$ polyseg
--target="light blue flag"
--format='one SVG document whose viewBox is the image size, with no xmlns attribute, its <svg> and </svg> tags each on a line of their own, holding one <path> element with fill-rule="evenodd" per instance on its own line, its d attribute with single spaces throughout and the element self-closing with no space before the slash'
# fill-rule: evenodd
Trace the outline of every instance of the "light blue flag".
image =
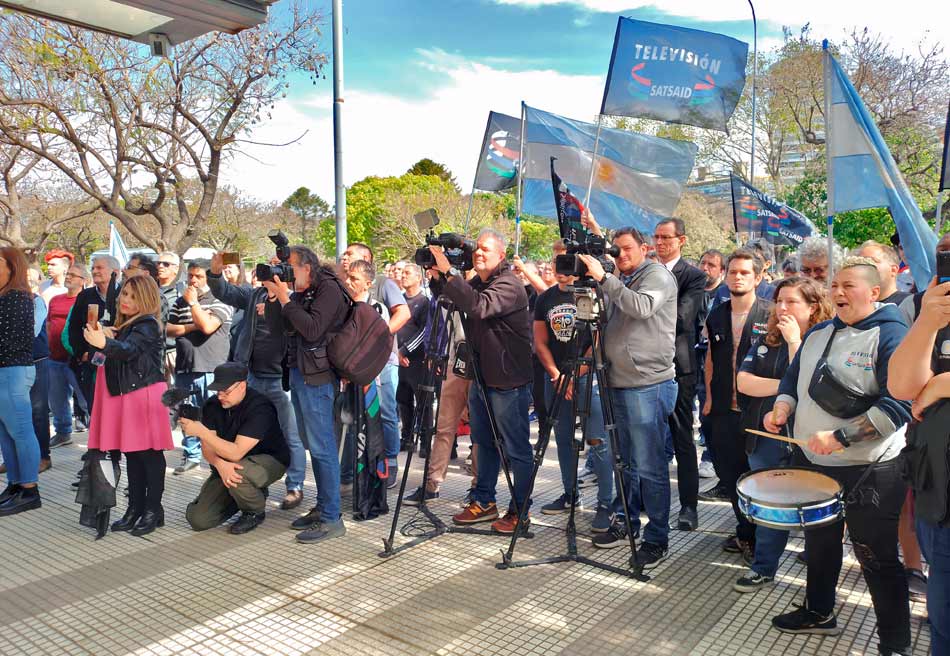
<svg viewBox="0 0 950 656">
<path fill-rule="evenodd" d="M 110 231 L 109 254 L 117 259 L 120 265 L 120 268 L 124 269 L 129 261 L 129 255 L 127 249 L 121 236 L 117 230 L 113 222 L 110 221 Z"/>
<path fill-rule="evenodd" d="M 642 231 L 651 231 L 659 220 L 672 216 L 693 166 L 698 147 L 693 143 L 649 136 L 618 129 L 602 128 L 599 142 L 589 204 L 589 208 L 601 226 L 609 228 L 633 226 Z M 584 198 L 590 174 L 597 131 L 597 125 L 566 118 L 525 106 L 525 121 L 523 213 L 557 218 L 551 187 L 551 157 L 555 157 L 558 174 L 575 196 Z"/>
<path fill-rule="evenodd" d="M 831 229 L 836 214 L 844 211 L 883 207 L 888 209 L 895 223 L 906 262 L 909 266 L 918 289 L 925 289 L 936 271 L 935 253 L 937 238 L 924 219 L 919 208 L 910 193 L 894 160 L 874 121 L 842 68 L 831 54 L 826 40 L 823 45 L 826 131 L 826 147 L 828 167 L 828 222 Z"/>
</svg>

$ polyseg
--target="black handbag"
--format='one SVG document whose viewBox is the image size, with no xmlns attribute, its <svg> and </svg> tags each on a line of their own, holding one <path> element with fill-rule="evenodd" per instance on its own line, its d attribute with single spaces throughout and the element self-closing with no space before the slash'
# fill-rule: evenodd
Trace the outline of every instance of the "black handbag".
<svg viewBox="0 0 950 656">
<path fill-rule="evenodd" d="M 878 397 L 860 394 L 851 389 L 836 377 L 827 360 L 837 329 L 835 329 L 828 341 L 813 373 L 808 389 L 809 396 L 819 407 L 832 416 L 847 419 L 859 416 L 867 412 L 874 404 Z"/>
</svg>

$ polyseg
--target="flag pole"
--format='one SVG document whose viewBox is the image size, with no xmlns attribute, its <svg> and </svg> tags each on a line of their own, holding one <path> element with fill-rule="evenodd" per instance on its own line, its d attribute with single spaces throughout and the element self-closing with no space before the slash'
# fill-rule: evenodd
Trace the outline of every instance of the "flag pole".
<svg viewBox="0 0 950 656">
<path fill-rule="evenodd" d="M 941 235 L 942 223 L 942 209 L 944 202 L 944 196 L 945 190 L 941 189 L 938 192 L 936 203 L 935 222 L 935 233 L 939 239 Z"/>
<path fill-rule="evenodd" d="M 827 186 L 827 265 L 830 274 L 834 262 L 833 255 L 834 240 L 833 236 L 835 211 L 834 206 L 834 182 L 832 161 L 833 145 L 833 131 L 831 127 L 832 96 L 831 69 L 829 63 L 830 53 L 828 39 L 822 41 L 823 57 L 824 107 L 826 126 L 825 144 L 826 148 Z M 827 275 L 827 282 L 830 291 L 833 275 Z"/>
<path fill-rule="evenodd" d="M 520 253 L 521 225 L 522 201 L 522 187 L 524 163 L 525 115 L 526 106 L 523 100 L 521 103 L 521 124 L 519 150 L 519 158 L 517 170 L 516 199 L 517 208 L 516 217 L 515 240 L 515 249 L 514 253 L 517 257 Z"/>
<path fill-rule="evenodd" d="M 592 183 L 596 166 L 597 149 L 598 149 L 602 126 L 603 114 L 598 114 L 596 135 L 593 149 L 591 166 L 589 176 L 584 203 L 585 208 L 589 207 L 590 198 L 592 187 Z"/>
</svg>

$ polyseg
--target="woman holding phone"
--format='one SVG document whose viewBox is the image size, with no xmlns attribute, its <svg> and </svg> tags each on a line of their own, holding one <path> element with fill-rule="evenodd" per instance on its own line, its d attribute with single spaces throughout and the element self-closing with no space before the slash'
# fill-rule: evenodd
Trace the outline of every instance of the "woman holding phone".
<svg viewBox="0 0 950 656">
<path fill-rule="evenodd" d="M 128 531 L 137 536 L 145 535 L 164 525 L 164 512 L 161 504 L 166 466 L 164 451 L 174 448 L 166 409 L 160 401 L 166 388 L 163 371 L 164 340 L 159 318 L 161 310 L 160 291 L 150 276 L 136 276 L 126 280 L 120 291 L 115 326 L 103 329 L 98 323 L 87 323 L 83 331 L 86 342 L 105 356 L 105 363 L 96 381 L 95 403 L 92 410 L 88 447 L 104 451 L 118 450 L 125 454 L 129 491 L 129 506 L 124 516 L 112 524 L 112 531 Z"/>
<path fill-rule="evenodd" d="M 37 484 L 40 453 L 32 421 L 32 407 L 29 393 L 36 377 L 32 350 L 34 338 L 34 303 L 28 280 L 28 266 L 22 251 L 11 247 L 2 247 L 0 251 L 0 448 L 5 466 L 8 485 L 0 495 L 0 517 L 14 514 L 42 507 Z"/>
</svg>

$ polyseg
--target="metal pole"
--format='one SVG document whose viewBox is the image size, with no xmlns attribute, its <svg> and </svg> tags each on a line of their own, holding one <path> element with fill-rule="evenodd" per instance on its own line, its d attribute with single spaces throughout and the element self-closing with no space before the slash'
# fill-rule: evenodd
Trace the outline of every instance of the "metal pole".
<svg viewBox="0 0 950 656">
<path fill-rule="evenodd" d="M 515 246 L 515 256 L 520 254 L 521 223 L 522 203 L 522 184 L 524 165 L 525 114 L 526 106 L 522 100 L 521 107 L 521 124 L 519 150 L 519 160 L 517 170 L 516 201 L 517 206 L 516 221 Z"/>
<path fill-rule="evenodd" d="M 346 192 L 343 177 L 342 111 L 343 101 L 343 39 L 342 16 L 342 0 L 333 0 L 332 5 L 333 70 L 333 93 L 334 97 L 333 110 L 334 160 L 336 222 L 336 254 L 338 258 L 342 257 L 347 245 Z"/>
<path fill-rule="evenodd" d="M 592 187 L 592 182 L 595 171 L 597 152 L 602 126 L 602 115 L 598 115 L 596 136 L 593 149 L 591 166 L 584 203 L 585 208 L 589 207 L 590 198 Z"/>
<path fill-rule="evenodd" d="M 755 169 L 755 154 L 756 144 L 755 139 L 756 117 L 756 106 L 757 60 L 757 24 L 754 6 L 751 0 L 747 0 L 752 12 L 754 37 L 753 38 L 753 69 L 752 92 L 752 108 L 751 151 L 750 174 L 749 182 L 755 187 L 755 179 L 754 175 Z"/>
<path fill-rule="evenodd" d="M 473 204 L 475 189 L 474 183 L 473 183 L 465 221 L 464 227 L 463 234 L 468 235 L 468 231 L 473 208 Z"/>
<path fill-rule="evenodd" d="M 827 279 L 829 292 L 832 284 L 834 261 L 833 257 L 834 251 L 834 219 L 837 209 L 835 202 L 835 187 L 836 183 L 833 173 L 833 155 L 837 152 L 834 143 L 837 137 L 832 128 L 831 112 L 832 104 L 832 89 L 830 53 L 828 49 L 828 40 L 823 40 L 822 47 L 823 56 L 822 60 L 823 65 L 824 104 L 826 124 L 826 144 L 827 190 L 827 257 L 828 275 Z"/>
</svg>

